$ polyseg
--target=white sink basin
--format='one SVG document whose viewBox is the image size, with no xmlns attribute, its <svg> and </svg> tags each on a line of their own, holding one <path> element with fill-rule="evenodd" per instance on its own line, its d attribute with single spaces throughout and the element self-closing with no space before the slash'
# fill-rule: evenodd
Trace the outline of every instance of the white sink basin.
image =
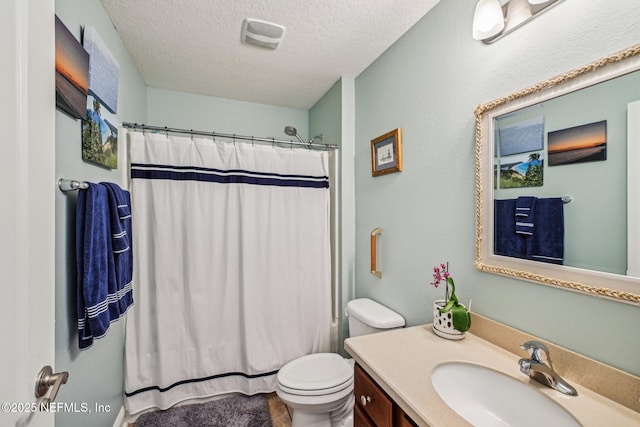
<svg viewBox="0 0 640 427">
<path fill-rule="evenodd" d="M 433 369 L 431 376 L 432 384 L 439 395 L 456 413 L 475 426 L 480 427 L 515 426 L 522 427 L 537 426 L 580 426 L 576 419 L 566 410 L 531 386 L 506 375 L 483 366 L 460 362 L 446 362 Z"/>
</svg>

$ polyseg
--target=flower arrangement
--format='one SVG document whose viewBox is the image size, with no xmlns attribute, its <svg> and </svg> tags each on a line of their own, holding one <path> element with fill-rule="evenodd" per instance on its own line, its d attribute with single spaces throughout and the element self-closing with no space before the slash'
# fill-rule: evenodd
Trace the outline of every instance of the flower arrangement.
<svg viewBox="0 0 640 427">
<path fill-rule="evenodd" d="M 434 281 L 430 283 L 437 288 L 441 282 L 445 282 L 448 287 L 451 286 L 451 292 L 449 295 L 449 290 L 446 291 L 447 301 L 444 307 L 438 309 L 440 313 L 446 313 L 451 311 L 453 324 L 454 329 L 463 332 L 467 331 L 471 325 L 471 317 L 469 312 L 463 305 L 459 303 L 458 299 L 455 294 L 455 284 L 453 279 L 448 271 L 448 265 L 443 263 L 438 266 L 435 266 L 433 275 Z"/>
</svg>

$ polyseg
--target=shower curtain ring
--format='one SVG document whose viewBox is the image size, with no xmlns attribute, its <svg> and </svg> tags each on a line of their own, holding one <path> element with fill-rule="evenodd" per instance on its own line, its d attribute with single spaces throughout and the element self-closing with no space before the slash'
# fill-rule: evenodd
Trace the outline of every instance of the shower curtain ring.
<svg viewBox="0 0 640 427">
<path fill-rule="evenodd" d="M 165 125 L 164 130 L 165 128 L 165 134 L 168 140 L 168 129 Z"/>
<path fill-rule="evenodd" d="M 252 147 L 254 147 L 254 136 L 251 136 Z"/>
<path fill-rule="evenodd" d="M 190 129 L 190 133 L 191 141 L 194 142 L 194 136 L 193 129 Z"/>
<path fill-rule="evenodd" d="M 275 148 L 275 140 L 272 136 L 272 148 Z"/>
</svg>

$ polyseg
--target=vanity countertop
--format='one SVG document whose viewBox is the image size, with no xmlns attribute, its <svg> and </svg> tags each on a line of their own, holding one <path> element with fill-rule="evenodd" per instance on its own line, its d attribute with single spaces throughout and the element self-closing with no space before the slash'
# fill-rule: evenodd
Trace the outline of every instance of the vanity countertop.
<svg viewBox="0 0 640 427">
<path fill-rule="evenodd" d="M 345 349 L 370 375 L 389 396 L 420 426 L 441 427 L 467 426 L 471 425 L 451 409 L 438 395 L 431 382 L 431 370 L 444 361 L 463 361 L 485 366 L 504 373 L 524 383 L 528 383 L 569 411 L 583 426 L 640 426 L 640 413 L 604 397 L 567 378 L 580 394 L 575 397 L 569 397 L 536 382 L 521 373 L 517 361 L 521 357 L 468 332 L 463 340 L 456 341 L 443 339 L 435 335 L 428 324 L 350 338 L 345 341 Z M 523 416 L 536 416 L 533 414 L 523 414 Z"/>
</svg>

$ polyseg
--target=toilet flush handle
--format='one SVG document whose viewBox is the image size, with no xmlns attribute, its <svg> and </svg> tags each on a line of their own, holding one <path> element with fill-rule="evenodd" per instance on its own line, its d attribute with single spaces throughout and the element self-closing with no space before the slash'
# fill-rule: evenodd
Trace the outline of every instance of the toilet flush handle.
<svg viewBox="0 0 640 427">
<path fill-rule="evenodd" d="M 368 396 L 361 395 L 360 399 L 362 406 L 366 406 L 367 404 L 367 403 L 371 402 L 371 398 L 372 397 Z"/>
</svg>

